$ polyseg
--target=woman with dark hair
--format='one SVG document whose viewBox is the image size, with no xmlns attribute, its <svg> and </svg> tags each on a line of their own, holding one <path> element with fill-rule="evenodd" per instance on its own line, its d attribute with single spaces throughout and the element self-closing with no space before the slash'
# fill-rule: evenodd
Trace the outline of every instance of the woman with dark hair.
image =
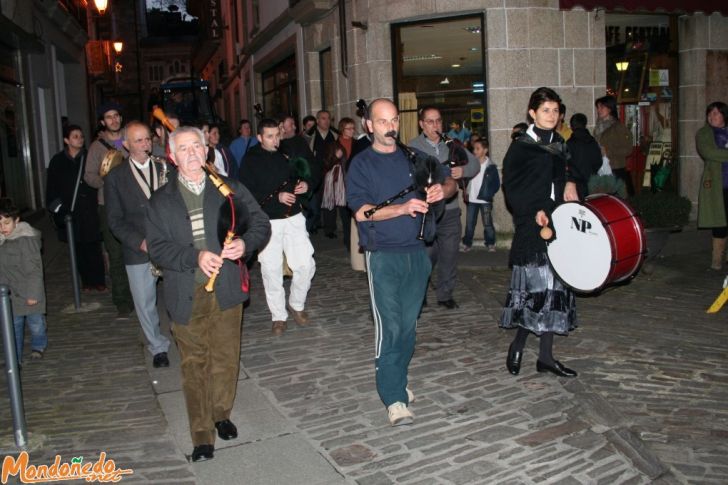
<svg viewBox="0 0 728 485">
<path fill-rule="evenodd" d="M 325 174 L 323 188 L 322 209 L 325 235 L 329 238 L 336 238 L 336 216 L 338 212 L 342 225 L 343 240 L 345 248 L 349 251 L 351 215 L 346 203 L 345 182 L 345 176 L 346 150 L 337 142 L 327 144 L 325 151 L 324 166 Z"/>
<path fill-rule="evenodd" d="M 67 235 L 65 225 L 65 216 L 71 212 L 74 228 L 77 268 L 81 278 L 82 286 L 85 291 L 106 291 L 104 264 L 101 247 L 101 239 L 100 222 L 97 209 L 97 189 L 87 185 L 82 176 L 85 168 L 86 151 L 84 145 L 84 136 L 81 128 L 77 125 L 70 124 L 63 129 L 63 139 L 65 148 L 51 159 L 47 171 L 46 201 L 58 231 L 58 236 L 61 241 L 67 242 Z"/>
<path fill-rule="evenodd" d="M 631 132 L 619 121 L 616 98 L 609 95 L 596 99 L 595 104 L 597 115 L 597 120 L 594 132 L 594 137 L 600 145 L 602 150 L 602 155 L 607 157 L 613 174 L 618 178 L 624 181 L 629 195 L 634 195 L 634 190 L 631 179 L 626 168 L 626 160 L 633 150 L 633 138 Z"/>
<path fill-rule="evenodd" d="M 698 201 L 698 227 L 705 228 L 712 228 L 713 239 L 711 268 L 715 270 L 722 270 L 728 232 L 728 128 L 726 124 L 728 120 L 728 105 L 722 102 L 713 102 L 706 107 L 706 124 L 696 133 L 696 146 L 699 154 L 705 163 Z"/>
<path fill-rule="evenodd" d="M 574 377 L 578 374 L 553 358 L 552 351 L 554 334 L 566 335 L 577 326 L 574 293 L 556 278 L 548 263 L 545 240 L 540 237 L 540 229 L 548 225 L 552 211 L 562 201 L 566 179 L 566 151 L 564 141 L 555 129 L 559 119 L 560 96 L 550 88 L 542 87 L 532 93 L 528 106 L 528 119 L 530 123 L 525 133 L 511 143 L 503 161 L 503 187 L 506 200 L 511 209 L 515 229 L 509 260 L 513 272 L 508 295 L 500 319 L 500 328 L 517 328 L 516 335 L 509 348 L 506 364 L 509 372 L 514 375 L 519 374 L 524 347 L 530 332 L 540 337 L 540 349 L 536 368 L 538 372 L 550 372 L 562 377 Z"/>
</svg>

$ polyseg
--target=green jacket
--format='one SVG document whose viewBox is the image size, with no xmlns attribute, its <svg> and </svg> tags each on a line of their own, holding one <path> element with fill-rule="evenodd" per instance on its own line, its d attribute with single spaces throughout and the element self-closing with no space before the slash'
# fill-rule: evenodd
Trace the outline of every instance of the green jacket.
<svg viewBox="0 0 728 485">
<path fill-rule="evenodd" d="M 716 147 L 713 129 L 707 124 L 696 133 L 696 146 L 699 154 L 705 163 L 698 199 L 698 227 L 706 228 L 717 227 L 723 227 L 727 225 L 723 198 L 722 175 L 722 163 L 728 163 L 728 149 Z"/>
</svg>

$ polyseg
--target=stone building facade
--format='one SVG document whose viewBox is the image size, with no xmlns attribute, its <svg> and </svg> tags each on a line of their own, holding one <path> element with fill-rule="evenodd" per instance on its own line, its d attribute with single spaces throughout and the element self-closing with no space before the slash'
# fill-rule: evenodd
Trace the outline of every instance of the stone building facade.
<svg viewBox="0 0 728 485">
<path fill-rule="evenodd" d="M 509 144 L 511 127 L 524 119 L 529 95 L 538 86 L 551 86 L 561 95 L 570 113 L 581 112 L 587 114 L 591 124 L 595 118 L 594 100 L 606 93 L 607 81 L 606 17 L 613 11 L 601 9 L 564 8 L 559 0 L 351 0 L 344 2 L 345 23 L 341 21 L 341 8 L 335 0 L 274 0 L 265 2 L 224 0 L 221 4 L 221 13 L 226 31 L 215 54 L 203 62 L 205 76 L 219 83 L 226 112 L 233 116 L 233 125 L 241 117 L 253 118 L 252 105 L 264 101 L 264 73 L 283 60 L 293 56 L 296 67 L 297 104 L 290 110 L 300 117 L 315 112 L 324 105 L 337 120 L 345 116 L 354 117 L 356 100 L 397 96 L 393 67 L 399 60 L 393 58 L 392 26 L 406 22 L 441 19 L 467 15 L 483 16 L 485 57 L 485 111 L 487 119 L 487 134 L 496 163 L 500 164 Z M 718 13 L 678 12 L 679 60 L 677 133 L 674 137 L 680 159 L 679 190 L 695 202 L 702 165 L 696 155 L 693 134 L 704 121 L 704 107 L 713 99 L 728 99 L 725 78 L 721 79 L 712 63 L 725 64 L 728 51 L 728 19 Z M 329 104 L 322 98 L 327 75 L 322 69 L 321 54 L 329 48 L 330 54 L 334 101 Z M 510 218 L 501 201 L 496 201 L 496 225 L 501 231 L 510 229 Z M 224 82 L 216 79 L 222 59 L 227 63 Z M 235 47 L 231 39 L 235 23 L 242 35 Z M 342 34 L 346 39 L 346 65 L 342 64 Z"/>
</svg>

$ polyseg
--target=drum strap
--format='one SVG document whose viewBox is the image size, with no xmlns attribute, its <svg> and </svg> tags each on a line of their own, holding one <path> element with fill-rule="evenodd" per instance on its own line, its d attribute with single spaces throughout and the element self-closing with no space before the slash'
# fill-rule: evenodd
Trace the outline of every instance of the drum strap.
<svg viewBox="0 0 728 485">
<path fill-rule="evenodd" d="M 551 154 L 559 157 L 568 162 L 571 158 L 571 155 L 565 142 L 559 141 L 547 144 L 538 142 L 529 136 L 525 134 L 516 139 L 519 142 L 534 145 Z"/>
</svg>

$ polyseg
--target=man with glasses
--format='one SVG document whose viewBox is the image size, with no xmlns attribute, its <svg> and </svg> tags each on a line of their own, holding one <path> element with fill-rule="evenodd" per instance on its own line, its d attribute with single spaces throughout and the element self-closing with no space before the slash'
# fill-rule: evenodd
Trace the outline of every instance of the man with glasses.
<svg viewBox="0 0 728 485">
<path fill-rule="evenodd" d="M 437 265 L 436 291 L 438 304 L 448 309 L 454 309 L 459 307 L 453 297 L 457 274 L 457 258 L 462 231 L 461 222 L 461 212 L 456 192 L 447 198 L 445 211 L 437 223 L 436 238 L 432 246 L 428 247 L 428 252 L 433 266 Z M 447 162 L 450 157 L 450 149 L 441 138 L 442 128 L 442 119 L 440 111 L 434 107 L 423 107 L 419 114 L 419 125 L 422 131 L 420 135 L 409 142 L 410 146 L 436 158 L 442 162 Z M 467 155 L 467 165 L 452 167 L 451 174 L 453 179 L 471 178 L 478 174 L 480 167 L 479 161 L 471 152 L 464 150 Z"/>
<path fill-rule="evenodd" d="M 426 201 L 419 198 L 414 191 L 373 213 L 367 212 L 381 202 L 414 183 L 410 161 L 396 143 L 399 126 L 398 109 L 389 99 L 374 100 L 368 110 L 367 129 L 373 136 L 372 145 L 354 157 L 346 177 L 347 203 L 354 213 L 358 228 L 360 243 L 366 250 L 370 297 L 375 326 L 375 362 L 377 391 L 388 412 L 389 421 L 392 426 L 412 423 L 413 416 L 408 406 L 414 401 L 414 395 L 407 388 L 408 366 L 414 351 L 417 321 L 431 269 L 431 264 L 422 241 L 417 238 L 422 218 L 428 210 L 428 203 L 433 203 L 457 193 L 457 186 L 451 178 L 444 176 L 448 171 L 446 167 L 441 167 L 445 182 L 428 187 Z"/>
</svg>

